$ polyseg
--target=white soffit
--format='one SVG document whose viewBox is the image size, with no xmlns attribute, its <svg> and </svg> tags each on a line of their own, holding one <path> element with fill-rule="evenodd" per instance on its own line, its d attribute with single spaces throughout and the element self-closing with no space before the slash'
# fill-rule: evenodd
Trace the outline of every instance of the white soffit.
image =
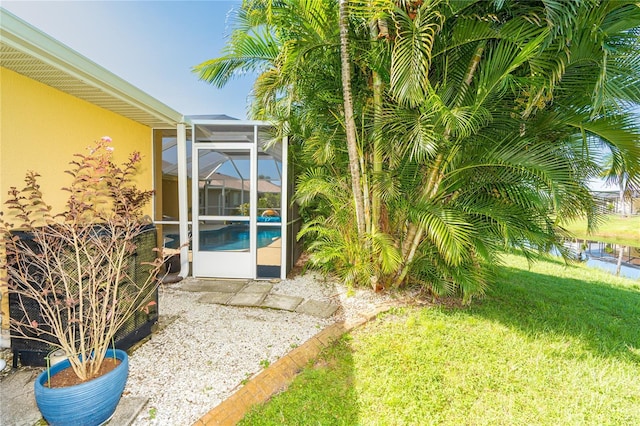
<svg viewBox="0 0 640 426">
<path fill-rule="evenodd" d="M 129 83 L 83 56 L 0 7 L 0 65 L 44 84 L 140 123 L 152 127 L 173 127 L 183 119 L 182 115 Z"/>
</svg>

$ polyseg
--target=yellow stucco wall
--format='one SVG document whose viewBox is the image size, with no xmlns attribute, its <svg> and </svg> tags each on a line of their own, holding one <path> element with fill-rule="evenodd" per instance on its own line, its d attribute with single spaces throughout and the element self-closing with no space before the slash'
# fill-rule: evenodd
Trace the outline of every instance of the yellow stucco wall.
<svg viewBox="0 0 640 426">
<path fill-rule="evenodd" d="M 21 186 L 26 171 L 34 170 L 42 175 L 40 181 L 45 199 L 55 209 L 62 206 L 66 193 L 59 190 L 70 183 L 70 176 L 64 172 L 68 167 L 74 153 L 85 153 L 88 146 L 103 136 L 111 136 L 115 150 L 115 159 L 119 164 L 133 151 L 139 151 L 143 158 L 137 179 L 141 189 L 152 189 L 152 130 L 148 127 L 23 76 L 5 68 L 0 69 L 0 202 L 4 203 L 8 189 L 12 186 Z M 150 205 L 147 214 L 152 215 Z"/>
<path fill-rule="evenodd" d="M 60 189 L 69 184 L 71 177 L 63 171 L 68 169 L 74 153 L 85 153 L 87 148 L 103 136 L 110 136 L 113 141 L 115 162 L 122 163 L 132 151 L 139 151 L 143 158 L 137 178 L 139 189 L 149 189 L 153 188 L 152 161 L 152 130 L 148 127 L 47 86 L 0 66 L 0 211 L 7 198 L 7 192 L 11 186 L 22 187 L 25 173 L 29 170 L 37 171 L 41 175 L 40 182 L 45 199 L 56 210 L 63 206 L 67 193 Z M 8 305 L 6 288 L 0 286 L 2 294 L 1 311 L 8 319 Z M 2 328 L 6 330 L 9 321 L 2 321 Z M 146 214 L 151 215 L 153 206 L 149 205 Z"/>
</svg>

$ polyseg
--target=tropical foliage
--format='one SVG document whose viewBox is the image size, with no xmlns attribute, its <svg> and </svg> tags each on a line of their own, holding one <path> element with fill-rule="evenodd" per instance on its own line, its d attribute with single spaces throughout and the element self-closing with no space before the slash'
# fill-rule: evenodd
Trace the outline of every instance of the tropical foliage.
<svg viewBox="0 0 640 426">
<path fill-rule="evenodd" d="M 396 0 L 245 0 L 237 14 L 234 32 L 221 56 L 194 67 L 200 78 L 220 86 L 238 74 L 257 71 L 251 115 L 276 122 L 280 132 L 292 135 L 297 168 L 297 197 L 309 219 L 301 233 L 310 238 L 314 264 L 342 275 L 351 284 L 372 284 L 376 289 L 418 283 L 436 294 L 460 293 L 467 299 L 484 291 L 503 252 L 516 247 L 532 259 L 554 247 L 563 250 L 564 224 L 586 215 L 591 227 L 598 216 L 587 183 L 601 173 L 598 158 L 610 154 L 617 171 L 628 177 L 627 185 L 638 185 L 640 168 L 640 127 L 631 112 L 640 104 L 640 8 L 634 1 Z"/>
</svg>

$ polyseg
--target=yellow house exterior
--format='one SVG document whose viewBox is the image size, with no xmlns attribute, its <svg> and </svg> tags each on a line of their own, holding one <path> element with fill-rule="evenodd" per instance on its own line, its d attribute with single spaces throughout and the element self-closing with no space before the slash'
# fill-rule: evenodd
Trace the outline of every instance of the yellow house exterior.
<svg viewBox="0 0 640 426">
<path fill-rule="evenodd" d="M 41 175 L 40 182 L 45 199 L 55 210 L 62 207 L 66 193 L 60 189 L 70 183 L 70 176 L 65 173 L 75 153 L 84 153 L 92 143 L 104 136 L 111 137 L 117 163 L 123 161 L 133 151 L 141 152 L 143 159 L 137 178 L 140 189 L 154 188 L 154 174 L 159 170 L 154 159 L 154 129 L 175 129 L 183 123 L 182 115 L 64 45 L 6 11 L 0 7 L 0 211 L 7 198 L 7 192 L 12 186 L 21 187 L 26 171 L 33 170 Z M 0 290 L 1 334 L 0 347 L 8 347 L 10 343 L 8 319 L 9 314 L 7 290 L 5 285 Z M 148 215 L 153 218 L 153 206 L 148 206 Z M 156 205 L 162 205 L 160 194 L 155 201 Z"/>
<path fill-rule="evenodd" d="M 60 207 L 67 195 L 59 189 L 70 183 L 70 176 L 64 172 L 74 153 L 84 153 L 93 142 L 108 134 L 113 140 L 115 160 L 121 163 L 131 151 L 139 151 L 145 159 L 152 159 L 151 129 L 145 125 L 102 108 L 2 67 L 0 71 L 0 178 L 0 203 L 4 204 L 10 186 L 21 187 L 26 170 L 36 170 L 41 176 L 40 180 L 46 199 L 55 209 Z M 143 162 L 137 178 L 141 189 L 152 189 L 152 161 Z M 148 213 L 151 217 L 151 206 Z"/>
</svg>

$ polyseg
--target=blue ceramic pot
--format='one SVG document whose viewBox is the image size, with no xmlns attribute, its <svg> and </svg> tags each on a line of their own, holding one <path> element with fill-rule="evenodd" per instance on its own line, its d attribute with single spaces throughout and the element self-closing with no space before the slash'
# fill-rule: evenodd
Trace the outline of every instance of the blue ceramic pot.
<svg viewBox="0 0 640 426">
<path fill-rule="evenodd" d="M 51 388 L 45 387 L 48 378 L 65 369 L 70 367 L 70 362 L 66 360 L 52 366 L 48 375 L 46 370 L 38 376 L 35 382 L 35 397 L 37 405 L 45 420 L 52 426 L 62 425 L 87 426 L 97 426 L 108 420 L 114 413 L 125 386 L 129 368 L 127 352 L 115 349 L 115 356 L 122 363 L 108 373 L 90 381 L 69 387 L 59 388 Z M 113 358 L 114 350 L 109 349 L 106 357 Z"/>
</svg>

